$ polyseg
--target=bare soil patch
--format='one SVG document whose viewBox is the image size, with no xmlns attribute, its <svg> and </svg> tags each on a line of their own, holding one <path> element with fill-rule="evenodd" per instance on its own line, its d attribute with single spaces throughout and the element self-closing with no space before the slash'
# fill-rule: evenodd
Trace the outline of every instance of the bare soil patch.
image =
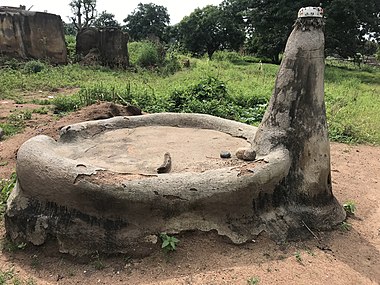
<svg viewBox="0 0 380 285">
<path fill-rule="evenodd" d="M 278 244 L 263 236 L 252 242 L 237 247 L 215 233 L 188 232 L 179 236 L 180 241 L 177 251 L 167 254 L 161 251 L 157 244 L 157 250 L 153 255 L 140 259 L 131 259 L 127 256 L 104 256 L 74 257 L 58 253 L 54 242 L 40 247 L 27 246 L 23 249 L 10 251 L 4 239 L 4 247 L 0 256 L 0 268 L 3 272 L 12 268 L 16 277 L 25 280 L 32 278 L 39 284 L 202 284 L 380 284 L 380 147 L 363 145 L 351 146 L 343 144 L 331 143 L 333 191 L 340 202 L 354 201 L 357 207 L 357 214 L 346 221 L 353 226 L 349 232 L 339 228 L 331 232 L 314 232 L 318 239 L 310 236 L 307 240 Z M 27 127 L 24 132 L 0 142 L 0 178 L 8 178 L 15 168 L 15 159 L 17 150 L 23 142 L 35 135 L 44 134 L 57 138 L 59 129 L 66 125 L 83 121 L 112 116 L 109 104 L 102 103 L 85 108 L 61 118 L 54 118 L 51 113 L 46 115 L 33 114 L 32 120 L 27 122 Z M 18 108 L 36 108 L 34 105 L 23 104 L 18 107 L 11 101 L 8 111 Z M 0 117 L 5 117 L 6 111 L 1 104 Z M 5 235 L 4 224 L 0 225 L 0 235 Z"/>
</svg>

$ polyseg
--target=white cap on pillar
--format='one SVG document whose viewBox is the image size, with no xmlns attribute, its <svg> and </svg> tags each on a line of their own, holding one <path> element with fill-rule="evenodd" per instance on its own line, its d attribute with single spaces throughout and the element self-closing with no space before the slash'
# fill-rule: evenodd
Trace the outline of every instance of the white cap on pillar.
<svg viewBox="0 0 380 285">
<path fill-rule="evenodd" d="M 318 18 L 322 18 L 323 16 L 323 9 L 320 7 L 304 7 L 300 9 L 298 13 L 298 18 L 305 18 L 309 17 Z"/>
</svg>

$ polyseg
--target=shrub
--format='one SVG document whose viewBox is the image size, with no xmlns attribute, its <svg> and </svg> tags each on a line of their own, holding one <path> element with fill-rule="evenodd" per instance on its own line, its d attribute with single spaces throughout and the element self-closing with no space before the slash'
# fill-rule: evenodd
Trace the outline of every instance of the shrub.
<svg viewBox="0 0 380 285">
<path fill-rule="evenodd" d="M 244 61 L 243 57 L 239 54 L 237 52 L 231 51 L 217 51 L 213 54 L 212 58 L 213 60 L 220 61 L 227 61 L 233 63 L 240 63 Z"/>
<path fill-rule="evenodd" d="M 8 116 L 8 121 L 11 122 L 16 122 L 30 120 L 32 117 L 32 111 L 28 110 L 22 110 L 24 111 L 19 111 L 12 114 Z"/>
<path fill-rule="evenodd" d="M 329 128 L 329 136 L 331 140 L 344 143 L 358 143 L 362 142 L 362 140 L 360 136 L 359 131 L 356 127 L 350 124 L 342 124 L 342 123 L 334 121 L 330 123 Z"/>
<path fill-rule="evenodd" d="M 157 66 L 159 62 L 158 54 L 157 51 L 154 46 L 149 44 L 143 47 L 145 48 L 141 49 L 141 52 L 137 60 L 137 65 L 139 65 L 141 67 L 150 67 Z"/>
<path fill-rule="evenodd" d="M 129 42 L 128 45 L 128 47 L 129 61 L 131 65 L 135 65 L 136 64 L 139 53 L 139 51 L 141 47 L 141 42 Z"/>
<path fill-rule="evenodd" d="M 175 251 L 178 243 L 179 243 L 179 240 L 173 236 L 170 236 L 165 233 L 161 233 L 160 236 L 162 243 L 161 248 L 166 252 L 168 252 Z"/>
<path fill-rule="evenodd" d="M 134 42 L 130 43 L 128 47 L 129 50 L 130 64 L 139 66 L 143 68 L 160 66 L 163 63 L 164 57 L 162 46 L 149 41 L 142 42 Z"/>
<path fill-rule="evenodd" d="M 14 58 L 10 58 L 12 59 L 5 60 L 3 64 L 2 65 L 7 68 L 14 70 L 18 70 L 18 69 L 22 68 L 23 64 L 24 66 L 23 62 L 20 61 Z"/>
<path fill-rule="evenodd" d="M 174 53 L 170 53 L 166 58 L 164 62 L 164 65 L 162 69 L 162 74 L 165 75 L 171 75 L 175 73 L 181 69 L 181 64 L 179 58 L 179 57 L 176 53 L 172 52 Z"/>
<path fill-rule="evenodd" d="M 52 101 L 52 104 L 55 106 L 54 111 L 56 113 L 73 111 L 83 106 L 78 96 L 74 95 L 70 96 L 66 96 L 63 95 L 55 97 Z"/>
<path fill-rule="evenodd" d="M 172 112 L 187 112 L 202 113 L 240 121 L 246 123 L 250 124 L 261 121 L 263 115 L 266 109 L 266 101 L 254 104 L 247 105 L 247 101 L 243 103 L 242 101 L 237 100 L 228 94 L 226 85 L 221 81 L 213 77 L 209 77 L 198 84 L 194 85 L 182 90 L 176 90 L 168 97 L 169 104 L 168 109 Z"/>
<path fill-rule="evenodd" d="M 162 112 L 167 110 L 165 100 L 164 98 L 158 99 L 154 93 L 154 89 L 148 86 L 150 88 L 138 89 L 132 90 L 130 82 L 118 85 L 102 83 L 101 82 L 81 89 L 76 95 L 66 96 L 58 96 L 52 100 L 52 104 L 55 105 L 55 113 L 73 111 L 81 107 L 94 104 L 99 101 L 110 102 L 126 105 L 134 105 L 148 112 Z"/>
<path fill-rule="evenodd" d="M 73 35 L 65 35 L 65 39 L 67 48 L 67 54 L 69 62 L 75 62 L 76 60 L 76 37 Z"/>
<path fill-rule="evenodd" d="M 111 86 L 105 85 L 102 83 L 98 83 L 100 84 L 95 84 L 91 86 L 85 87 L 87 88 L 82 88 L 78 94 L 80 102 L 80 105 L 86 106 L 94 104 L 98 101 L 116 102 L 118 100 L 117 95 L 118 91 L 117 93 L 115 86 Z"/>
<path fill-rule="evenodd" d="M 33 60 L 28 62 L 27 62 L 24 67 L 24 71 L 27 73 L 36 73 L 40 72 L 44 69 L 46 68 L 46 64 L 45 64 L 42 62 L 37 60 Z"/>
<path fill-rule="evenodd" d="M 202 81 L 198 84 L 183 90 L 177 90 L 173 92 L 170 96 L 169 100 L 171 104 L 170 111 L 179 112 L 188 112 L 213 113 L 211 110 L 220 105 L 222 99 L 227 99 L 227 91 L 224 83 L 213 77 L 209 77 L 208 79 Z"/>
</svg>

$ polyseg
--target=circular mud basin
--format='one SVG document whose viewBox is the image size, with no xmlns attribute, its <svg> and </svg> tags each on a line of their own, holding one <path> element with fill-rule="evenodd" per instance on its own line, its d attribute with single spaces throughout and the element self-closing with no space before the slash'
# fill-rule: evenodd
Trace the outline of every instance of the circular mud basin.
<svg viewBox="0 0 380 285">
<path fill-rule="evenodd" d="M 239 243 L 247 241 L 262 230 L 253 210 L 254 201 L 262 191 L 272 191 L 275 184 L 282 178 L 287 166 L 284 153 L 276 153 L 264 159 L 249 162 L 237 159 L 234 153 L 239 148 L 249 147 L 256 132 L 255 127 L 207 115 L 191 114 L 154 114 L 134 117 L 117 117 L 105 120 L 84 122 L 63 128 L 58 142 L 47 136 L 37 136 L 24 143 L 19 150 L 17 160 L 17 185 L 9 200 L 6 216 L 6 227 L 8 235 L 14 240 L 25 241 L 38 245 L 42 244 L 49 238 L 57 238 L 60 251 L 75 254 L 84 254 L 96 251 L 103 252 L 127 252 L 132 255 L 145 254 L 156 247 L 157 238 L 161 232 L 177 233 L 188 230 L 216 230 L 219 234 L 227 236 L 234 242 Z M 220 158 L 221 151 L 229 151 L 234 155 L 229 159 Z M 167 163 L 171 166 L 161 174 L 157 170 Z"/>
<path fill-rule="evenodd" d="M 139 174 L 153 174 L 157 173 L 157 168 L 164 163 L 164 154 L 169 152 L 171 159 L 171 168 L 170 173 L 195 172 L 202 172 L 207 170 L 239 164 L 241 162 L 237 159 L 225 160 L 220 159 L 220 151 L 226 149 L 233 153 L 240 147 L 251 147 L 246 139 L 234 137 L 228 134 L 219 131 L 193 128 L 185 128 L 158 126 L 149 126 L 130 129 L 120 129 L 104 132 L 94 137 L 81 139 L 71 143 L 64 143 L 59 145 L 56 149 L 56 155 L 75 160 L 81 165 L 92 165 L 107 170 L 118 173 Z"/>
</svg>

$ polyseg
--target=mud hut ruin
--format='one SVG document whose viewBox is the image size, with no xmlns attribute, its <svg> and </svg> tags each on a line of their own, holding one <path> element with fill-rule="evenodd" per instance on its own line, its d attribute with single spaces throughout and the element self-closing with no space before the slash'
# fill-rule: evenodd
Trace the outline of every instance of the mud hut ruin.
<svg viewBox="0 0 380 285">
<path fill-rule="evenodd" d="M 12 7 L 6 7 L 2 6 L 0 9 L 0 55 L 22 59 L 36 59 L 47 60 L 54 64 L 67 64 L 67 51 L 64 36 L 63 24 L 60 16 L 48 13 L 27 11 L 24 6 L 18 8 Z"/>
</svg>

